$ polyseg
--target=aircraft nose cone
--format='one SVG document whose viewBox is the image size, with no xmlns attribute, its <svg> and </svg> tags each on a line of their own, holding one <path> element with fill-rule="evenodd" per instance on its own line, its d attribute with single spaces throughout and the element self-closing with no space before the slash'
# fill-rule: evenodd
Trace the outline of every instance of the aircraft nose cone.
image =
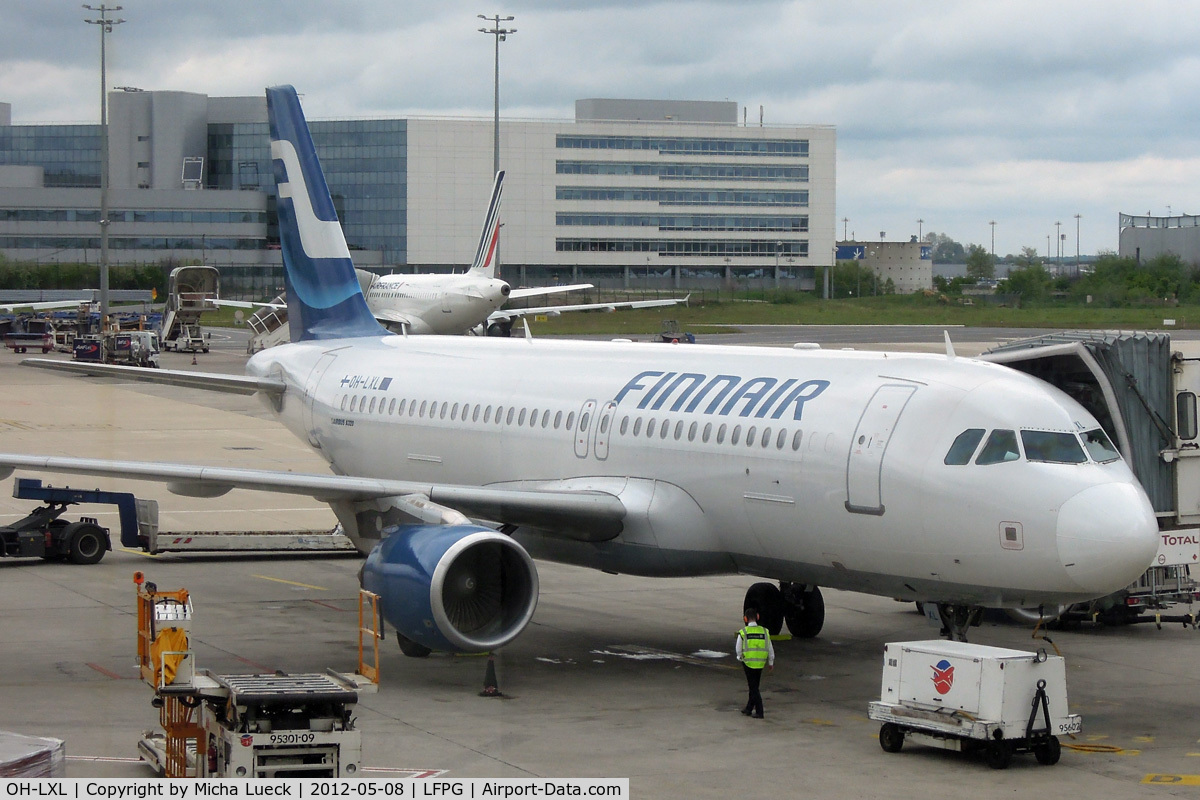
<svg viewBox="0 0 1200 800">
<path fill-rule="evenodd" d="M 1060 560 L 1071 579 L 1083 589 L 1099 597 L 1121 589 L 1136 580 L 1151 564 L 1158 546 L 1158 527 L 1154 513 L 1147 497 L 1140 487 L 1132 483 L 1113 483 L 1087 488 L 1064 503 L 1058 515 L 1057 540 Z"/>
</svg>

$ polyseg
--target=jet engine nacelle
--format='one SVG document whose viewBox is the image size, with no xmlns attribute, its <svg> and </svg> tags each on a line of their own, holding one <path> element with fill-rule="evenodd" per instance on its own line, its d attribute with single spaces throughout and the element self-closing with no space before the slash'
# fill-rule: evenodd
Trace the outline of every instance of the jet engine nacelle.
<svg viewBox="0 0 1200 800">
<path fill-rule="evenodd" d="M 526 550 L 512 539 L 488 528 L 472 525 L 402 525 L 375 546 L 367 558 L 362 571 L 362 587 L 381 596 L 383 618 L 402 635 L 429 649 L 456 652 L 483 652 L 499 648 L 516 637 L 530 621 L 537 604 L 539 583 L 535 565 Z"/>
</svg>

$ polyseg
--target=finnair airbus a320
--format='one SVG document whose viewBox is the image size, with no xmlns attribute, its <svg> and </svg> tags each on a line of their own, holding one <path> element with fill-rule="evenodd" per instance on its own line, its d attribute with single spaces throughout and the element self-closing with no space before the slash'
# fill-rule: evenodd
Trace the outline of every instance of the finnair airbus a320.
<svg viewBox="0 0 1200 800">
<path fill-rule="evenodd" d="M 780 582 L 758 599 L 778 612 L 796 635 L 814 636 L 824 621 L 819 585 L 938 604 L 959 634 L 966 621 L 954 608 L 1055 605 L 1095 598 L 1129 584 L 1146 569 L 1156 550 L 1157 528 L 1149 500 L 1094 418 L 1058 389 L 1001 365 L 935 355 L 596 342 L 387 335 L 367 309 L 293 88 L 267 89 L 293 342 L 251 357 L 244 377 L 114 369 L 104 371 L 262 395 L 284 424 L 329 460 L 331 476 L 180 465 L 0 454 L 0 467 L 161 480 L 180 493 L 212 497 L 238 487 L 309 495 L 328 502 L 367 556 L 362 581 L 384 597 L 385 614 L 410 655 L 434 649 L 484 652 L 513 640 L 531 619 L 539 596 L 535 558 L 642 576 L 754 575 Z"/>
</svg>

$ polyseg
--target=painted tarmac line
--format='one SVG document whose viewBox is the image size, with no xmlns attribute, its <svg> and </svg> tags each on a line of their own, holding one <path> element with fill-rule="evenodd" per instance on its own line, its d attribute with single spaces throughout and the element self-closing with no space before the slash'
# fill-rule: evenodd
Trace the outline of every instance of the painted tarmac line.
<svg viewBox="0 0 1200 800">
<path fill-rule="evenodd" d="M 294 581 L 257 574 L 252 574 L 252 576 L 261 579 L 309 589 L 324 591 L 328 591 L 327 587 L 318 586 Z"/>
<path fill-rule="evenodd" d="M 1177 786 L 1200 786 L 1200 775 L 1194 775 L 1152 774 L 1148 774 L 1141 781 L 1142 784 Z"/>
</svg>

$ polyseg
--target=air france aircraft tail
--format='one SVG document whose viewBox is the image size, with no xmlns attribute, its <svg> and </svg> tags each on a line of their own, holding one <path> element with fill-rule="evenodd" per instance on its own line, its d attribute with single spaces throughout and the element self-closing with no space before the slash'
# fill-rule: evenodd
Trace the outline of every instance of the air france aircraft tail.
<svg viewBox="0 0 1200 800">
<path fill-rule="evenodd" d="M 288 317 L 292 341 L 378 336 L 388 333 L 377 322 L 367 306 L 315 150 L 296 92 L 291 85 L 266 89 L 272 157 L 278 195 L 278 213 L 288 299 Z"/>
<path fill-rule="evenodd" d="M 497 172 L 484 224 L 473 263 L 469 271 L 489 278 L 495 278 L 495 255 L 498 244 L 499 226 L 499 212 L 505 172 L 502 170 Z"/>
</svg>

